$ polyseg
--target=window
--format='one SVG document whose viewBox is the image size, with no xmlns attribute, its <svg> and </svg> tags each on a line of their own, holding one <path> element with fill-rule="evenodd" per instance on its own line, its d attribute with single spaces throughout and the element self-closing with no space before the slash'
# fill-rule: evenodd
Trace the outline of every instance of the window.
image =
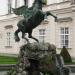
<svg viewBox="0 0 75 75">
<path fill-rule="evenodd" d="M 11 46 L 10 42 L 11 43 L 10 41 L 11 37 L 11 33 L 9 32 L 7 32 L 6 36 L 7 34 L 7 46 Z"/>
<path fill-rule="evenodd" d="M 12 48 L 14 42 L 13 39 L 14 41 L 14 37 L 13 33 L 14 35 L 13 30 L 13 26 L 11 25 L 7 25 L 9 26 L 5 26 L 5 47 L 8 48 Z"/>
<path fill-rule="evenodd" d="M 6 32 L 6 39 L 5 43 L 6 41 L 5 47 L 8 48 L 12 48 L 14 41 L 12 40 L 14 40 L 13 36 L 14 38 L 13 33 L 13 32 L 9 30 Z"/>
<path fill-rule="evenodd" d="M 45 36 L 45 29 L 40 29 L 39 32 L 39 40 L 40 42 L 44 42 Z"/>
<path fill-rule="evenodd" d="M 63 26 L 60 30 L 60 38 L 61 42 L 60 40 L 61 44 L 61 48 L 62 47 L 64 46 L 68 48 L 69 46 L 69 28 L 67 27 L 64 28 Z"/>
</svg>

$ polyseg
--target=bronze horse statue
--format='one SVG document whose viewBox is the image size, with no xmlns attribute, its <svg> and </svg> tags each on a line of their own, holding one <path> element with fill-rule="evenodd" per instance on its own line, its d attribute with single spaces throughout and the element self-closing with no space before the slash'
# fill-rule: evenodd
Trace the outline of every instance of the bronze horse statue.
<svg viewBox="0 0 75 75">
<path fill-rule="evenodd" d="M 58 18 L 49 12 L 47 11 L 45 14 L 42 10 L 42 4 L 46 4 L 41 0 L 35 0 L 32 7 L 28 8 L 29 7 L 24 6 L 14 9 L 13 8 L 13 12 L 17 15 L 23 15 L 24 19 L 20 20 L 17 25 L 18 27 L 18 28 L 15 32 L 15 41 L 18 41 L 16 42 L 20 41 L 20 39 L 18 35 L 19 32 L 22 32 L 22 38 L 27 40 L 27 42 L 29 42 L 27 38 L 25 37 L 25 33 L 28 33 L 28 37 L 33 39 L 37 41 L 38 43 L 38 40 L 32 36 L 32 32 L 34 28 L 36 28 L 39 24 L 40 26 L 40 23 L 45 19 L 43 18 L 47 15 L 48 17 L 50 15 L 54 17 L 56 22 L 57 19 Z"/>
</svg>

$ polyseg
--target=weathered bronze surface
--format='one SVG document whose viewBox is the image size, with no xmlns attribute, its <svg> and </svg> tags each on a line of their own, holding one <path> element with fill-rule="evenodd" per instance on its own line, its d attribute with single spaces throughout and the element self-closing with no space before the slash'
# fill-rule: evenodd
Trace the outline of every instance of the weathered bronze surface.
<svg viewBox="0 0 75 75">
<path fill-rule="evenodd" d="M 46 4 L 42 1 L 44 0 L 35 0 L 32 7 L 28 8 L 28 7 L 24 5 L 24 6 L 14 9 L 12 9 L 15 14 L 17 15 L 21 15 L 25 18 L 21 20 L 20 20 L 17 25 L 18 27 L 18 28 L 15 32 L 15 41 L 20 41 L 20 39 L 18 35 L 19 32 L 22 32 L 22 38 L 27 40 L 27 42 L 29 42 L 25 36 L 25 33 L 28 33 L 28 37 L 33 39 L 37 41 L 38 43 L 38 40 L 32 36 L 32 32 L 34 28 L 36 28 L 39 24 L 40 26 L 40 24 L 44 19 L 46 15 L 49 16 L 50 15 L 54 17 L 55 19 L 55 21 L 57 21 L 57 17 L 52 14 L 53 13 L 47 12 L 43 12 L 42 9 L 42 4 Z"/>
</svg>

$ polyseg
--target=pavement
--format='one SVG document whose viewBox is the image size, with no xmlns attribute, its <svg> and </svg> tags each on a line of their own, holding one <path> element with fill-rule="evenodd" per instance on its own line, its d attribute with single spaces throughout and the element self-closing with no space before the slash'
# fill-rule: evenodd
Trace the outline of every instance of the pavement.
<svg viewBox="0 0 75 75">
<path fill-rule="evenodd" d="M 5 75 L 6 73 L 6 71 L 0 71 L 0 75 Z M 68 75 L 75 75 L 75 73 L 71 73 Z"/>
<path fill-rule="evenodd" d="M 70 75 L 75 75 L 75 73 L 70 73 Z"/>
</svg>

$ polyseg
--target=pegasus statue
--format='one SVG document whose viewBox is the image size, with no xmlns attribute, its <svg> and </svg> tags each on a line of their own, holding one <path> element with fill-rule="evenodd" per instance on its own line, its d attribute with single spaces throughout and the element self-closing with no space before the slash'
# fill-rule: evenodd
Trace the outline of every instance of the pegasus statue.
<svg viewBox="0 0 75 75">
<path fill-rule="evenodd" d="M 31 8 L 30 6 L 29 8 L 26 6 L 25 5 L 18 8 L 13 9 L 12 7 L 13 12 L 17 15 L 22 15 L 24 18 L 18 22 L 17 27 L 18 25 L 18 29 L 16 30 L 14 36 L 15 34 L 15 40 L 16 42 L 20 41 L 20 39 L 18 35 L 19 32 L 22 32 L 22 38 L 25 39 L 29 44 L 29 40 L 25 37 L 25 33 L 28 33 L 28 38 L 31 38 L 38 42 L 39 42 L 37 38 L 36 40 L 36 38 L 32 36 L 32 32 L 34 28 L 36 28 L 39 24 L 40 26 L 40 24 L 44 19 L 45 16 L 49 16 L 50 15 L 54 17 L 55 19 L 55 21 L 57 21 L 57 17 L 48 11 L 47 12 L 43 12 L 42 9 L 42 5 L 43 5 L 47 4 L 43 1 L 45 0 L 34 0 L 34 2 Z M 27 0 L 23 0 L 25 1 Z"/>
</svg>

